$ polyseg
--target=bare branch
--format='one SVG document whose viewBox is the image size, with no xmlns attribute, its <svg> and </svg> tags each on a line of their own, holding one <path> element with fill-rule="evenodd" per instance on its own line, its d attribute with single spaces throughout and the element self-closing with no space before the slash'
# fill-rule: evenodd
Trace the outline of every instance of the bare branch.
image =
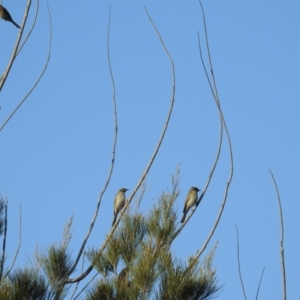
<svg viewBox="0 0 300 300">
<path fill-rule="evenodd" d="M 217 227 L 223 212 L 226 202 L 230 185 L 233 177 L 233 157 L 231 141 L 224 117 L 222 111 L 218 95 L 216 81 L 214 75 L 212 62 L 210 52 L 207 29 L 204 10 L 201 1 L 199 0 L 199 5 L 200 3 L 202 13 L 205 32 L 206 46 L 209 59 L 209 64 L 211 72 L 211 80 L 204 62 L 201 48 L 199 34 L 198 35 L 199 48 L 199 52 L 202 64 L 204 70 L 209 84 L 211 88 L 211 91 L 220 114 L 221 125 L 220 132 L 220 140 L 216 158 L 211 171 L 208 178 L 207 183 L 203 191 L 198 200 L 196 207 L 194 207 L 185 223 L 181 226 L 171 239 L 170 244 L 173 241 L 182 229 L 183 227 L 190 218 L 197 208 L 205 193 L 207 189 L 212 177 L 219 158 L 222 143 L 223 127 L 224 126 L 228 143 L 230 158 L 230 171 L 229 178 L 226 185 L 224 194 L 219 213 L 210 233 L 201 249 L 197 253 L 194 257 L 192 261 L 190 261 L 189 267 L 192 268 L 194 264 L 198 262 L 199 258 L 206 248 L 215 231 Z M 178 290 L 182 287 L 178 287 Z"/>
<path fill-rule="evenodd" d="M 260 290 L 261 283 L 263 276 L 265 268 L 265 266 L 262 271 L 262 272 L 259 283 L 256 296 L 256 300 L 258 299 L 259 290 Z"/>
<path fill-rule="evenodd" d="M 276 181 L 271 170 L 269 169 L 270 174 L 273 180 L 273 181 L 276 191 L 278 201 L 280 217 L 281 232 L 280 249 L 281 258 L 282 276 L 283 294 L 283 300 L 286 300 L 286 277 L 285 268 L 284 249 L 283 245 L 284 239 L 284 227 L 282 210 L 281 201 L 280 197 L 279 192 Z"/>
<path fill-rule="evenodd" d="M 48 0 L 46 1 L 47 5 L 48 12 L 50 24 L 49 47 L 49 49 L 47 59 L 44 67 L 40 75 L 29 91 L 16 107 L 9 116 L 4 122 L 0 128 L 0 133 L 4 127 L 9 121 L 16 112 L 29 96 L 38 84 L 43 76 L 48 66 L 50 59 L 51 50 L 52 46 L 52 21 L 49 7 Z M 0 84 L 1 86 L 1 82 Z"/>
<path fill-rule="evenodd" d="M 225 190 L 222 203 L 220 209 L 220 210 L 214 225 L 206 241 L 201 249 L 198 254 L 199 257 L 203 252 L 207 246 L 217 227 L 223 212 L 226 202 L 230 185 L 233 177 L 233 157 L 232 146 L 230 137 L 226 123 L 222 111 L 218 95 L 216 82 L 213 70 L 212 60 L 211 60 L 209 44 L 208 39 L 207 28 L 205 18 L 204 10 L 201 1 L 199 0 L 201 7 L 203 18 L 205 31 L 205 35 L 208 55 L 209 55 L 209 60 L 213 83 L 214 89 L 214 93 L 215 97 L 214 98 L 217 106 L 219 110 L 220 116 L 222 118 L 222 122 L 225 130 L 228 143 L 229 152 L 230 160 L 230 172 L 228 180 L 226 184 Z"/>
<path fill-rule="evenodd" d="M 241 271 L 240 261 L 239 246 L 239 237 L 237 225 L 235 224 L 236 231 L 237 237 L 237 258 L 238 262 L 239 276 L 242 288 L 243 289 L 244 299 L 247 300 L 246 292 L 244 287 Z"/>
</svg>

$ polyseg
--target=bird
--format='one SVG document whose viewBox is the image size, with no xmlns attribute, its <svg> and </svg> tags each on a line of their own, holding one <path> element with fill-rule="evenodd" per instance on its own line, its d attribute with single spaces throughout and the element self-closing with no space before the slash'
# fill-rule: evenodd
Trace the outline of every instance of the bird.
<svg viewBox="0 0 300 300">
<path fill-rule="evenodd" d="M 121 188 L 117 193 L 114 200 L 114 218 L 112 223 L 112 227 L 114 225 L 118 214 L 121 211 L 125 204 L 125 192 L 129 190 L 125 188 Z"/>
<path fill-rule="evenodd" d="M 0 4 L 0 18 L 1 18 L 6 21 L 12 22 L 17 28 L 22 28 L 16 23 L 15 23 L 10 14 L 5 7 Z"/>
<path fill-rule="evenodd" d="M 181 222 L 182 223 L 184 223 L 186 215 L 188 211 L 191 207 L 197 203 L 198 197 L 198 196 L 197 192 L 201 190 L 196 187 L 191 187 L 191 188 L 188 193 L 186 198 L 184 207 L 183 212 L 183 216 Z"/>
</svg>

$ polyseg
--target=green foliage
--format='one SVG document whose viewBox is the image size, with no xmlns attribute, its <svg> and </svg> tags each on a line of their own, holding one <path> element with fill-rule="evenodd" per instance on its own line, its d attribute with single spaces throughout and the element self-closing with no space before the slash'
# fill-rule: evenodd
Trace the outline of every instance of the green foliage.
<svg viewBox="0 0 300 300">
<path fill-rule="evenodd" d="M 172 193 L 168 194 L 164 193 L 150 211 L 147 216 L 143 216 L 139 213 L 133 213 L 129 208 L 122 218 L 121 223 L 114 236 L 100 257 L 95 249 L 89 252 L 88 256 L 94 266 L 104 278 L 99 280 L 88 289 L 85 299 L 105 299 L 110 300 L 127 299 L 131 300 L 154 299 L 209 299 L 217 295 L 219 289 L 216 278 L 216 270 L 212 268 L 212 264 L 215 248 L 211 251 L 201 264 L 196 257 L 192 257 L 185 263 L 172 255 L 170 246 L 177 235 L 177 215 L 174 204 L 179 193 L 175 184 Z"/>
<path fill-rule="evenodd" d="M 45 278 L 41 275 L 34 269 L 24 268 L 23 270 L 19 269 L 15 270 L 12 275 L 11 275 L 3 281 L 0 287 L 0 300 L 43 300 L 50 299 L 50 293 L 48 292 L 47 285 Z"/>
<path fill-rule="evenodd" d="M 71 268 L 73 264 L 72 260 L 71 255 L 68 251 L 68 246 L 71 239 L 71 235 L 70 230 L 72 223 L 72 217 L 69 222 L 65 225 L 64 235 L 62 243 L 57 244 L 59 245 L 54 244 L 48 248 L 46 252 L 42 254 L 37 254 L 37 259 L 42 266 L 43 269 L 48 280 L 49 285 L 51 286 L 51 290 L 55 296 L 55 300 L 63 299 L 67 292 L 67 289 L 64 282 L 65 278 L 67 278 L 71 272 Z"/>
</svg>

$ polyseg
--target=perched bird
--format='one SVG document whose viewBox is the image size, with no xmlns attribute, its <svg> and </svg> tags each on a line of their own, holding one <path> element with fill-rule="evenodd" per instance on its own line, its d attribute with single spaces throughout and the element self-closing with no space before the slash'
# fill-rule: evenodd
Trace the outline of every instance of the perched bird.
<svg viewBox="0 0 300 300">
<path fill-rule="evenodd" d="M 186 198 L 184 207 L 183 212 L 183 216 L 181 222 L 182 223 L 184 223 L 186 215 L 189 209 L 194 205 L 195 205 L 198 199 L 198 191 L 200 191 L 201 190 L 196 187 L 191 187 L 191 188 L 188 193 Z"/>
<path fill-rule="evenodd" d="M 112 226 L 114 225 L 118 214 L 124 206 L 125 204 L 125 192 L 129 190 L 125 188 L 121 188 L 117 193 L 114 200 L 114 220 L 113 218 Z"/>
<path fill-rule="evenodd" d="M 20 26 L 16 23 L 15 23 L 10 14 L 5 7 L 3 7 L 0 3 L 0 18 L 1 18 L 6 21 L 12 22 L 16 27 L 20 28 Z"/>
</svg>

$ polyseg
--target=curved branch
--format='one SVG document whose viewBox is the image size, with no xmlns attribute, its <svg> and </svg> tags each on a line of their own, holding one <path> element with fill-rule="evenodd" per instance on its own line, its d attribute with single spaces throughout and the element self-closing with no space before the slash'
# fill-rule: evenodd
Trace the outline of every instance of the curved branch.
<svg viewBox="0 0 300 300">
<path fill-rule="evenodd" d="M 256 295 L 256 300 L 258 299 L 259 290 L 260 290 L 261 283 L 263 276 L 265 268 L 265 266 L 262 271 L 261 277 L 260 278 L 258 287 Z"/>
<path fill-rule="evenodd" d="M 172 93 L 169 110 L 167 116 L 166 121 L 157 145 L 151 158 L 140 179 L 137 184 L 132 193 L 126 202 L 123 210 L 119 214 L 119 216 L 111 230 L 107 236 L 103 244 L 99 250 L 99 255 L 101 255 L 105 248 L 108 242 L 113 235 L 119 223 L 127 208 L 131 202 L 137 191 L 140 187 L 149 171 L 152 165 L 159 150 L 163 140 L 168 127 L 174 104 L 175 100 L 175 69 L 173 60 L 159 32 L 151 18 L 148 12 L 146 6 L 145 9 L 146 13 L 151 23 L 155 30 L 171 64 L 172 72 L 172 82 L 173 86 L 172 89 Z M 65 282 L 68 283 L 72 283 L 80 281 L 86 277 L 90 273 L 93 268 L 93 265 L 90 265 L 84 273 L 78 277 L 73 279 L 66 279 Z"/>
<path fill-rule="evenodd" d="M 273 180 L 273 181 L 276 191 L 278 201 L 280 217 L 281 233 L 280 247 L 281 259 L 282 275 L 283 293 L 283 299 L 286 300 L 286 281 L 285 266 L 284 249 L 283 245 L 284 239 L 284 227 L 282 210 L 281 201 L 280 197 L 279 192 L 276 181 L 270 169 L 269 170 L 270 174 Z"/>
<path fill-rule="evenodd" d="M 238 262 L 239 276 L 243 292 L 244 296 L 244 299 L 247 300 L 246 292 L 244 287 L 241 271 L 240 261 L 239 248 L 239 235 L 237 225 L 235 224 L 236 231 L 237 237 L 237 258 Z"/>
<path fill-rule="evenodd" d="M 217 88 L 216 82 L 213 70 L 212 60 L 211 60 L 209 44 L 206 24 L 204 10 L 201 1 L 199 0 L 202 12 L 204 24 L 206 42 L 207 50 L 209 58 L 209 62 L 211 71 L 214 89 L 214 98 L 220 114 L 225 131 L 227 139 L 229 151 L 230 161 L 230 172 L 228 180 L 225 189 L 222 203 L 220 209 L 220 210 L 214 225 L 208 237 L 203 246 L 199 251 L 197 256 L 199 257 L 203 252 L 207 246 L 217 227 L 222 215 L 226 202 L 230 185 L 233 177 L 233 156 L 231 140 L 224 116 L 223 115 L 222 110 L 220 104 Z"/>
<path fill-rule="evenodd" d="M 114 78 L 111 65 L 110 52 L 109 44 L 110 40 L 110 30 L 111 10 L 111 6 L 109 6 L 109 15 L 107 35 L 107 53 L 109 70 L 111 78 L 113 95 L 112 96 L 114 108 L 114 116 L 115 132 L 113 144 L 112 156 L 112 160 L 110 168 L 107 179 L 104 185 L 104 187 L 99 196 L 96 208 L 96 210 L 91 223 L 89 229 L 83 242 L 80 249 L 76 259 L 73 265 L 68 274 L 68 278 L 76 267 L 78 263 L 83 251 L 89 237 L 92 231 L 99 212 L 100 206 L 102 199 L 102 197 L 106 190 L 111 178 L 114 167 L 118 131 L 117 107 L 116 104 L 116 90 L 115 85 Z M 87 276 L 93 268 L 92 264 L 80 277 L 81 279 L 77 280 L 66 279 L 65 283 L 77 282 Z"/>
<path fill-rule="evenodd" d="M 25 96 L 15 108 L 9 116 L 0 127 L 0 133 L 4 127 L 9 121 L 29 96 L 38 84 L 43 76 L 48 66 L 50 60 L 50 56 L 52 47 L 52 21 L 49 7 L 48 0 L 46 1 L 47 5 L 49 18 L 50 24 L 49 46 L 49 49 L 47 59 L 44 67 L 40 75 L 32 87 L 29 91 Z"/>
<path fill-rule="evenodd" d="M 230 159 L 230 171 L 229 178 L 226 184 L 225 190 L 219 213 L 210 233 L 207 238 L 204 244 L 200 250 L 199 249 L 191 262 L 190 261 L 189 268 L 198 262 L 199 258 L 206 248 L 216 229 L 218 225 L 222 215 L 226 202 L 230 185 L 233 177 L 233 157 L 231 141 L 225 120 L 222 111 L 220 104 L 217 88 L 217 86 L 213 70 L 213 66 L 211 58 L 208 37 L 205 15 L 201 0 L 199 2 L 201 8 L 202 14 L 205 33 L 206 45 L 211 73 L 211 80 L 203 59 L 201 47 L 200 43 L 199 32 L 198 34 L 199 52 L 202 64 L 204 70 L 214 99 L 217 107 L 219 111 L 221 123 L 221 133 L 218 151 L 217 150 L 217 155 L 203 192 L 200 196 L 198 201 L 196 207 L 194 207 L 185 223 L 184 223 L 174 235 L 171 240 L 170 244 L 179 233 L 195 211 L 197 207 L 202 199 L 207 189 L 210 182 L 219 158 L 220 153 L 221 149 L 223 130 L 223 126 L 224 126 L 227 139 L 228 143 Z M 177 290 L 178 291 L 182 288 L 179 286 Z"/>
</svg>

